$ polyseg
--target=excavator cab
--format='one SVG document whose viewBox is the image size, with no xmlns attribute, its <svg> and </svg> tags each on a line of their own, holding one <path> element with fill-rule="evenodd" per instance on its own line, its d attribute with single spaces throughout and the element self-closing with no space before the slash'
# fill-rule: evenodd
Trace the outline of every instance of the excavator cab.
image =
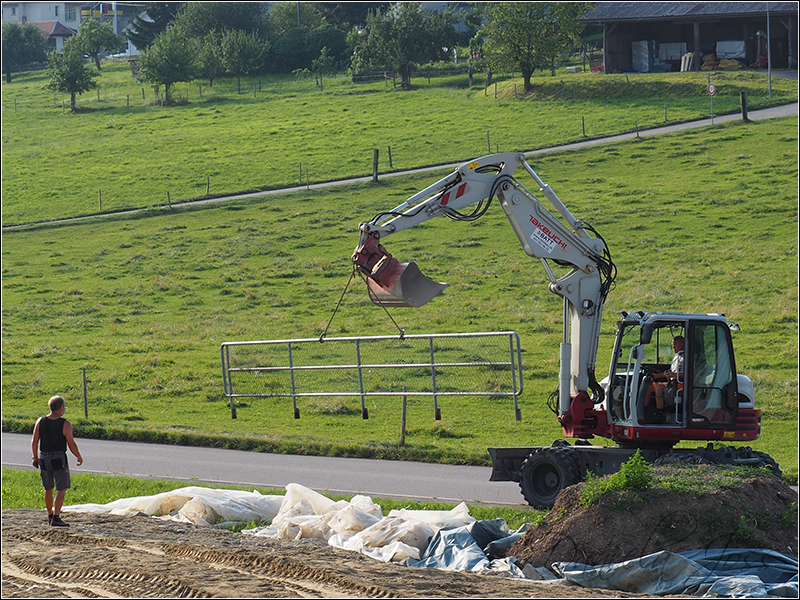
<svg viewBox="0 0 800 600">
<path fill-rule="evenodd" d="M 721 315 L 700 315 L 677 313 L 639 313 L 625 314 L 619 323 L 612 366 L 608 381 L 609 420 L 616 426 L 664 430 L 664 439 L 685 437 L 675 429 L 735 429 L 740 405 L 753 407 L 751 398 L 739 393 L 739 382 L 748 378 L 737 375 L 728 321 Z M 657 440 L 660 435 L 651 433 L 647 436 Z M 715 439 L 697 437 L 687 434 L 691 439 Z"/>
</svg>

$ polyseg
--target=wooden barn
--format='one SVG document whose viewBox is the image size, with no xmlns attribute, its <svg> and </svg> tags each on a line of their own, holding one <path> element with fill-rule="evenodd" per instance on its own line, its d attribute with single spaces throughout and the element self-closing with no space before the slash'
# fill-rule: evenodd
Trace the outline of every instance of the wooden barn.
<svg viewBox="0 0 800 600">
<path fill-rule="evenodd" d="M 705 57 L 706 67 L 721 68 L 766 67 L 766 59 L 769 54 L 774 69 L 798 69 L 798 2 L 600 2 L 584 16 L 583 21 L 602 25 L 603 35 L 604 73 L 631 72 L 701 70 Z"/>
</svg>

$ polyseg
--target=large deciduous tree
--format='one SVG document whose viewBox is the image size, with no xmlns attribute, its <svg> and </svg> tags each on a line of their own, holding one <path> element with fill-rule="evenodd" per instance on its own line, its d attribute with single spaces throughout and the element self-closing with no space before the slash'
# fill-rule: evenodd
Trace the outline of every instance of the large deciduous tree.
<svg viewBox="0 0 800 600">
<path fill-rule="evenodd" d="M 456 34 L 452 15 L 448 13 L 439 14 L 423 9 L 419 3 L 413 2 L 394 3 L 386 12 L 377 11 L 367 16 L 365 31 L 355 50 L 354 61 L 356 68 L 375 70 L 393 68 L 401 74 L 401 81 L 404 88 L 410 87 L 411 66 L 415 64 L 447 59 L 449 49 L 454 45 Z"/>
<path fill-rule="evenodd" d="M 140 53 L 138 60 L 139 68 L 137 79 L 152 84 L 157 91 L 163 84 L 166 104 L 172 104 L 172 92 L 174 83 L 193 80 L 199 73 L 197 61 L 197 44 L 195 40 L 189 39 L 178 27 L 172 27 L 157 36 L 149 47 Z"/>
<path fill-rule="evenodd" d="M 137 49 L 141 50 L 145 49 L 152 43 L 156 36 L 165 31 L 172 23 L 183 4 L 179 2 L 149 2 L 144 7 L 144 13 L 133 17 L 130 27 L 126 33 L 127 37 Z"/>
<path fill-rule="evenodd" d="M 481 4 L 487 21 L 483 29 L 486 41 L 485 48 L 495 62 L 509 68 L 518 68 L 522 73 L 525 91 L 531 91 L 531 76 L 535 70 L 549 68 L 554 71 L 556 57 L 568 49 L 578 38 L 585 25 L 577 19 L 592 7 L 592 3 L 554 2 L 490 2 Z"/>
<path fill-rule="evenodd" d="M 200 38 L 213 31 L 222 33 L 227 30 L 237 30 L 256 34 L 262 38 L 266 38 L 268 27 L 268 13 L 267 4 L 262 2 L 185 2 L 175 20 L 175 24 L 181 28 L 188 37 Z"/>
<path fill-rule="evenodd" d="M 88 19 L 81 23 L 77 38 L 84 52 L 90 56 L 94 61 L 97 69 L 101 71 L 100 58 L 100 54 L 104 51 L 117 52 L 124 42 L 123 38 L 115 34 L 111 22 L 105 22 L 101 23 L 93 19 Z"/>
<path fill-rule="evenodd" d="M 71 37 L 64 42 L 62 53 L 51 52 L 48 56 L 48 74 L 51 78 L 45 87 L 60 92 L 70 94 L 70 108 L 73 113 L 76 108 L 76 95 L 96 87 L 97 71 L 85 63 L 81 41 L 76 37 Z"/>
<path fill-rule="evenodd" d="M 47 58 L 47 41 L 43 32 L 32 23 L 26 23 L 22 25 L 15 23 L 4 23 L 2 27 L 2 68 L 8 84 L 12 82 L 11 71 L 14 66 L 37 62 L 44 62 Z"/>
</svg>

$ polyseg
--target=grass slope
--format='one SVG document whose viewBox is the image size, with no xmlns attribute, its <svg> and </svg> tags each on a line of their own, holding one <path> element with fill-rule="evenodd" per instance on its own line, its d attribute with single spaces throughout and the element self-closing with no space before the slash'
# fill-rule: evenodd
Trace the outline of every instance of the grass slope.
<svg viewBox="0 0 800 600">
<path fill-rule="evenodd" d="M 499 207 L 469 226 L 440 219 L 389 238 L 388 249 L 402 260 L 415 260 L 431 278 L 451 283 L 443 296 L 418 309 L 393 311 L 408 333 L 515 330 L 521 334 L 526 391 L 520 400 L 523 422 L 515 422 L 509 400 L 471 398 L 440 400 L 443 420 L 434 422 L 429 399 L 410 400 L 407 446 L 399 448 L 399 399 L 370 399 L 370 420 L 362 420 L 355 401 L 306 400 L 301 420 L 292 419 L 291 401 L 263 399 L 239 402 L 238 418 L 232 421 L 221 383 L 219 343 L 232 340 L 316 337 L 324 328 L 350 274 L 349 257 L 356 242 L 358 222 L 394 205 L 435 180 L 435 174 L 385 179 L 379 183 L 237 201 L 200 209 L 164 210 L 73 225 L 45 226 L 3 234 L 3 417 L 6 428 L 29 428 L 53 392 L 70 399 L 69 415 L 80 434 L 190 443 L 194 441 L 246 448 L 353 455 L 401 456 L 464 462 L 486 461 L 487 446 L 548 444 L 561 433 L 544 400 L 557 383 L 561 305 L 547 290 L 545 272 L 521 252 Z M 609 243 L 621 275 L 608 301 L 598 360 L 600 371 L 608 364 L 614 315 L 618 310 L 659 309 L 725 313 L 743 327 L 735 336 L 738 369 L 755 379 L 757 402 L 763 411 L 763 435 L 753 446 L 774 456 L 788 474 L 797 474 L 797 118 L 745 124 L 741 122 L 539 157 L 534 166 L 577 216 L 594 225 Z M 397 331 L 359 286 L 347 293 L 330 335 L 392 334 Z M 80 403 L 84 366 L 89 386 L 89 419 L 83 418 Z"/>
<path fill-rule="evenodd" d="M 751 109 L 798 100 L 797 81 L 774 78 L 771 100 L 765 74 L 746 72 L 625 75 L 560 74 L 555 78 L 541 73 L 534 77 L 534 92 L 523 98 L 521 80 L 501 77 L 496 89 L 468 88 L 466 76 L 435 79 L 429 85 L 423 77 L 412 80 L 418 88 L 410 92 L 395 91 L 384 83 L 354 85 L 346 78 L 331 78 L 321 92 L 311 80 L 254 79 L 243 82 L 243 94 L 236 94 L 233 81 L 222 79 L 211 89 L 201 81 L 180 85 L 176 96 L 189 99 L 179 106 L 161 107 L 132 77 L 126 62 L 104 62 L 98 90 L 82 95 L 78 113 L 62 112 L 61 99 L 42 88 L 48 79 L 44 72 L 19 74 L 12 84 L 3 84 L 2 172 L 3 224 L 18 224 L 141 207 L 153 207 L 207 196 L 283 187 L 307 180 L 314 182 L 371 175 L 374 149 L 380 149 L 380 170 L 384 172 L 468 160 L 491 151 L 528 150 L 661 125 L 709 117 L 711 107 L 705 84 L 710 74 L 717 85 L 714 113 L 737 112 L 742 90 L 748 94 Z"/>
</svg>

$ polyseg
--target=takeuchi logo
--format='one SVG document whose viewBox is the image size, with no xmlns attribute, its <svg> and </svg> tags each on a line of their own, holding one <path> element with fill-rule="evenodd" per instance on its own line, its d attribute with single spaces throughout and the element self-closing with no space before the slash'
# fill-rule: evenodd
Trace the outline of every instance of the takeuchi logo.
<svg viewBox="0 0 800 600">
<path fill-rule="evenodd" d="M 554 245 L 559 247 L 566 252 L 567 248 L 567 243 L 561 239 L 558 235 L 550 230 L 547 226 L 542 223 L 534 216 L 530 214 L 530 221 L 539 231 L 538 235 L 544 236 L 546 238 Z"/>
</svg>

